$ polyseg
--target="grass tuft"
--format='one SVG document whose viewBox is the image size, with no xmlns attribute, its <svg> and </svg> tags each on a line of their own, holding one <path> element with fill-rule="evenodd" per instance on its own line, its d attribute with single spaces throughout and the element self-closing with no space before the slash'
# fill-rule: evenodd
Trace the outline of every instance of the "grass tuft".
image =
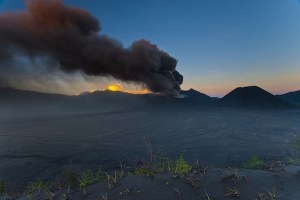
<svg viewBox="0 0 300 200">
<path fill-rule="evenodd" d="M 32 193 L 37 191 L 40 192 L 45 190 L 49 188 L 50 185 L 49 182 L 45 183 L 44 182 L 39 180 L 40 181 L 29 182 L 27 187 L 28 189 L 28 193 Z"/>
<path fill-rule="evenodd" d="M 236 189 L 238 188 L 233 187 L 229 187 L 231 188 L 228 188 L 226 194 L 223 196 L 228 197 L 236 198 L 240 197 L 240 192 Z"/>
<path fill-rule="evenodd" d="M 98 171 L 94 172 L 90 170 L 87 170 L 80 173 L 79 177 L 77 177 L 78 182 L 79 180 L 79 184 L 80 190 L 86 195 L 87 193 L 87 189 L 86 191 L 87 186 L 91 185 L 92 184 L 100 181 L 104 179 L 106 174 L 99 169 Z"/>
<path fill-rule="evenodd" d="M 38 180 L 40 181 L 30 182 L 29 182 L 27 187 L 28 191 L 27 193 L 28 197 L 34 199 L 34 192 L 37 192 L 38 190 L 38 193 L 44 192 L 48 199 L 52 199 L 55 196 L 53 192 L 52 193 L 50 189 L 52 186 L 52 182 L 50 181 L 45 182 Z"/>
</svg>

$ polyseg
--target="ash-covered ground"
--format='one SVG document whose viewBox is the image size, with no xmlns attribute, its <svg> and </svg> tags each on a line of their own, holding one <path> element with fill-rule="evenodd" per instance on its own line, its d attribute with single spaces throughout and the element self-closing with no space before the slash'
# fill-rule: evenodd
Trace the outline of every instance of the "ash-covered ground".
<svg viewBox="0 0 300 200">
<path fill-rule="evenodd" d="M 148 136 L 154 149 L 159 153 L 163 153 L 175 160 L 182 153 L 187 160 L 197 159 L 202 162 L 218 167 L 234 166 L 239 167 L 244 162 L 254 155 L 267 159 L 271 159 L 278 156 L 282 159 L 297 156 L 297 152 L 294 148 L 292 142 L 295 137 L 300 135 L 300 110 L 258 110 L 202 107 L 195 109 L 178 109 L 174 110 L 148 109 L 132 109 L 128 110 L 114 109 L 110 111 L 84 112 L 60 112 L 56 111 L 30 112 L 5 111 L 0 113 L 0 175 L 1 179 L 14 184 L 21 185 L 34 179 L 48 179 L 57 175 L 66 167 L 71 165 L 79 169 L 93 168 L 101 165 L 106 169 L 117 167 L 119 161 L 126 162 L 147 157 L 144 141 L 144 137 Z"/>
</svg>

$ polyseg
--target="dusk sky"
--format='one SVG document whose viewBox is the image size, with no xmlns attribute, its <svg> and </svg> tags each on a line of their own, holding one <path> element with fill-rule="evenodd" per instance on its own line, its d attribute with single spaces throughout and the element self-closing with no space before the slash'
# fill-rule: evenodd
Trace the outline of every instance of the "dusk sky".
<svg viewBox="0 0 300 200">
<path fill-rule="evenodd" d="M 149 1 L 137 0 L 64 0 L 66 4 L 87 9 L 100 21 L 102 29 L 101 34 L 106 34 L 118 40 L 126 47 L 136 40 L 143 39 L 149 40 L 178 60 L 177 69 L 184 77 L 182 89 L 193 88 L 211 96 L 222 96 L 239 86 L 257 85 L 275 94 L 283 93 L 300 89 L 300 4 L 298 0 L 194 0 L 187 1 L 177 0 L 153 0 Z M 70 85 L 59 91 L 61 93 L 69 89 L 68 94 L 74 94 L 89 90 L 96 90 L 119 81 L 113 80 L 102 80 L 98 77 L 86 80 L 74 75 L 80 82 L 60 74 L 59 76 L 53 78 L 50 82 L 61 81 L 59 77 L 64 77 L 62 85 Z M 0 12 L 13 11 L 24 9 L 24 2 L 20 0 L 0 0 Z M 38 90 L 44 90 L 36 84 L 32 88 Z M 55 92 L 53 88 L 44 91 Z M 134 86 L 127 86 L 135 91 Z"/>
</svg>

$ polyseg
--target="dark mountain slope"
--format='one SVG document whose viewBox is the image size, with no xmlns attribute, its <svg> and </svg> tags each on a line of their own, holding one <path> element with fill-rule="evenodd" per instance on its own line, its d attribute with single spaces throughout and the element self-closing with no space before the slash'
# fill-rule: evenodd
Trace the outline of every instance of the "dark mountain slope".
<svg viewBox="0 0 300 200">
<path fill-rule="evenodd" d="M 57 107 L 58 107 L 64 103 L 72 98 L 71 96 L 57 94 L 41 93 L 32 91 L 22 90 L 10 88 L 0 88 L 0 108 L 11 109 L 24 109 L 28 108 L 33 109 L 31 108 L 38 109 L 51 109 Z"/>
<path fill-rule="evenodd" d="M 295 107 L 295 106 L 279 98 L 264 90 L 263 89 L 256 86 L 250 86 L 248 87 L 239 87 L 235 89 L 229 93 L 220 100 L 221 105 L 235 107 L 252 108 L 273 109 L 280 109 L 291 108 Z"/>
<path fill-rule="evenodd" d="M 214 100 L 212 98 L 207 95 L 195 90 L 191 88 L 192 89 L 190 89 L 186 91 L 182 91 L 181 94 L 185 96 L 185 101 L 189 101 L 196 102 L 200 104 L 203 104 L 210 103 Z"/>
<path fill-rule="evenodd" d="M 276 95 L 280 98 L 290 103 L 300 106 L 300 90 L 292 92 L 291 92 L 284 94 L 280 95 Z"/>
</svg>

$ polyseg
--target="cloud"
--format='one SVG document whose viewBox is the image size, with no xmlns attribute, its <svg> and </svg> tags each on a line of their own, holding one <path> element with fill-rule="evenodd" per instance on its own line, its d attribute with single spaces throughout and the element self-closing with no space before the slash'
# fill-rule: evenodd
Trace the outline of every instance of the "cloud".
<svg viewBox="0 0 300 200">
<path fill-rule="evenodd" d="M 0 18 L 0 54 L 2 73 L 11 70 L 6 67 L 14 68 L 15 77 L 21 78 L 23 71 L 18 72 L 19 66 L 28 67 L 29 63 L 25 65 L 17 59 L 23 57 L 27 58 L 33 62 L 37 62 L 49 68 L 53 66 L 62 71 L 68 73 L 73 73 L 79 71 L 87 76 L 95 76 L 100 77 L 107 76 L 127 82 L 132 82 L 144 85 L 153 92 L 157 92 L 167 94 L 177 94 L 183 81 L 182 75 L 176 70 L 177 60 L 165 52 L 161 50 L 155 45 L 144 39 L 133 42 L 129 48 L 124 48 L 122 44 L 109 36 L 100 34 L 101 28 L 99 21 L 87 11 L 83 9 L 69 6 L 64 4 L 62 0 L 31 0 L 26 3 L 27 10 L 16 12 L 1 13 Z M 41 82 L 46 81 L 47 73 L 41 72 L 36 67 L 32 68 L 35 75 Z M 2 79 L 0 83 L 4 84 L 6 79 Z"/>
</svg>

